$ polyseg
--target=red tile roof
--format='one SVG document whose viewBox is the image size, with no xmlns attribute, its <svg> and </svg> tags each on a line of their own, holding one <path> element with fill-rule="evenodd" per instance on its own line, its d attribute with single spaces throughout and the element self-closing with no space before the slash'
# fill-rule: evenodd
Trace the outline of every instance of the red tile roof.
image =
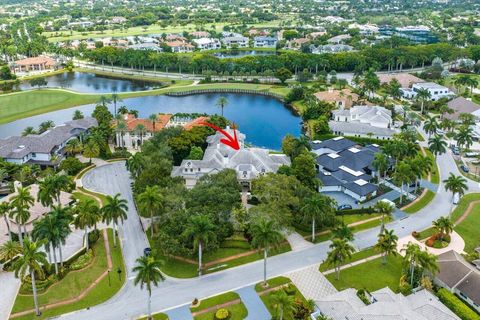
<svg viewBox="0 0 480 320">
<path fill-rule="evenodd" d="M 184 127 L 185 130 L 189 130 L 196 126 L 202 125 L 199 123 L 207 121 L 210 118 L 203 116 L 201 116 L 186 124 Z"/>
<path fill-rule="evenodd" d="M 16 66 L 25 66 L 43 64 L 48 66 L 52 66 L 54 65 L 54 61 L 52 58 L 44 56 L 40 56 L 36 57 L 32 57 L 19 60 L 15 61 Z"/>
<path fill-rule="evenodd" d="M 141 124 L 145 126 L 146 131 L 151 132 L 157 132 L 163 129 L 167 124 L 172 116 L 171 114 L 161 114 L 157 115 L 157 120 L 154 126 L 152 121 L 150 119 L 136 118 L 131 114 L 127 114 L 124 118 L 126 124 L 129 131 L 134 131 L 137 125 Z"/>
</svg>

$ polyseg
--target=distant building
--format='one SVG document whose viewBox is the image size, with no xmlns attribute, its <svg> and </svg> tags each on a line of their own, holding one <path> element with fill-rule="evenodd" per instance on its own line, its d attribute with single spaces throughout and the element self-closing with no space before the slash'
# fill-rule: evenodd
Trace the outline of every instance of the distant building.
<svg viewBox="0 0 480 320">
<path fill-rule="evenodd" d="M 262 175 L 272 172 L 277 172 L 278 168 L 283 165 L 290 165 L 290 160 L 285 154 L 270 154 L 269 150 L 265 149 L 245 147 L 245 135 L 237 131 L 237 135 L 240 146 L 240 150 L 235 150 L 223 144 L 219 141 L 225 137 L 218 132 L 214 135 L 207 137 L 207 141 L 208 145 L 206 149 L 202 160 L 191 160 L 187 159 L 183 160 L 180 166 L 175 166 L 172 171 L 172 176 L 179 176 L 185 178 L 186 188 L 192 188 L 200 178 L 205 175 L 217 173 L 225 169 L 234 169 L 237 173 L 237 178 L 240 184 L 245 188 L 250 188 L 252 180 Z M 226 131 L 233 136 L 233 129 L 227 128 Z"/>
<path fill-rule="evenodd" d="M 174 41 L 168 41 L 164 42 L 165 44 L 166 45 L 171 48 L 172 52 L 177 53 L 182 53 L 191 52 L 193 51 L 195 47 L 191 44 L 185 41 L 182 41 L 176 40 Z"/>
<path fill-rule="evenodd" d="M 315 93 L 314 96 L 319 100 L 327 102 L 334 103 L 337 108 L 342 109 L 348 109 L 353 106 L 353 104 L 357 102 L 359 98 L 357 94 L 351 91 L 351 90 L 347 88 L 342 90 L 336 90 L 330 89 L 327 91 L 320 91 Z"/>
<path fill-rule="evenodd" d="M 228 48 L 236 47 L 241 48 L 248 47 L 249 43 L 249 38 L 245 37 L 241 35 L 238 34 L 236 35 L 229 36 L 222 38 L 222 43 Z"/>
<path fill-rule="evenodd" d="M 395 79 L 399 82 L 401 87 L 404 88 L 408 88 L 414 85 L 412 84 L 425 82 L 424 80 L 413 75 L 408 73 L 402 73 L 386 74 L 382 73 L 377 75 L 379 79 L 381 84 L 388 84 L 391 80 Z"/>
<path fill-rule="evenodd" d="M 289 49 L 296 50 L 300 50 L 303 44 L 306 44 L 310 42 L 311 40 L 307 38 L 296 38 L 298 39 L 293 39 L 289 41 L 288 40 L 287 46 Z"/>
<path fill-rule="evenodd" d="M 210 37 L 210 33 L 205 31 L 197 31 L 193 32 L 188 33 L 193 37 L 198 39 L 201 38 L 208 38 Z"/>
<path fill-rule="evenodd" d="M 370 24 L 360 24 L 354 23 L 349 25 L 349 29 L 358 29 L 361 36 L 369 36 L 380 33 L 379 32 L 379 30 L 378 26 Z"/>
<path fill-rule="evenodd" d="M 128 46 L 129 49 L 137 50 L 148 51 L 148 50 L 158 52 L 162 52 L 163 50 L 160 46 L 155 43 L 149 42 L 145 43 L 143 43 L 133 44 Z"/>
<path fill-rule="evenodd" d="M 200 39 L 195 39 L 192 41 L 196 44 L 197 48 L 203 51 L 204 50 L 216 50 L 221 48 L 221 44 L 219 40 L 214 38 L 198 38 Z"/>
<path fill-rule="evenodd" d="M 14 136 L 3 139 L 0 139 L 0 157 L 9 162 L 20 164 L 36 164 L 43 167 L 50 166 L 56 166 L 63 158 L 65 153 L 64 149 L 69 140 L 77 139 L 82 135 L 88 135 L 91 128 L 97 126 L 97 122 L 95 118 L 88 117 L 83 119 L 69 121 L 62 125 L 56 126 L 38 135 L 18 136 Z"/>
<path fill-rule="evenodd" d="M 39 71 L 50 70 L 54 69 L 55 65 L 55 60 L 49 57 L 45 56 L 39 56 L 33 57 L 18 60 L 14 62 L 10 65 L 12 72 L 22 72 Z"/>
<path fill-rule="evenodd" d="M 413 99 L 416 97 L 417 93 L 420 89 L 426 89 L 430 94 L 430 100 L 435 101 L 445 97 L 450 97 L 455 95 L 450 89 L 446 87 L 433 82 L 424 82 L 422 83 L 417 83 L 413 84 L 411 88 L 402 88 L 403 97 L 409 99 Z"/>
<path fill-rule="evenodd" d="M 333 44 L 339 44 L 345 42 L 345 41 L 350 39 L 352 37 L 348 34 L 343 34 L 341 35 L 335 36 L 327 40 L 328 43 Z"/>
<path fill-rule="evenodd" d="M 334 44 L 330 45 L 320 45 L 316 47 L 313 44 L 311 47 L 311 53 L 316 54 L 331 53 L 335 53 L 351 51 L 353 50 L 353 47 L 348 45 L 342 44 Z"/>
<path fill-rule="evenodd" d="M 278 41 L 276 37 L 259 36 L 254 38 L 254 47 L 258 47 L 275 48 L 277 44 Z"/>
<path fill-rule="evenodd" d="M 405 38 L 412 42 L 417 43 L 434 43 L 438 42 L 438 37 L 432 33 L 429 27 L 425 26 L 416 26 L 396 27 L 388 26 L 380 26 L 379 31 L 380 35 L 385 36 L 390 36 L 394 35 L 400 37 Z"/>
<path fill-rule="evenodd" d="M 116 17 L 112 17 L 110 20 L 112 24 L 122 24 L 127 22 L 127 19 L 124 17 L 118 16 L 114 16 Z"/>
</svg>

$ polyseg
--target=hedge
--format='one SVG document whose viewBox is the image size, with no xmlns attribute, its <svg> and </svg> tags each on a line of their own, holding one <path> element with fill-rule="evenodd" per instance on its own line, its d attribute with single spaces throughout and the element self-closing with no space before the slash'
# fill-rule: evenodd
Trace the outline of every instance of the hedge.
<svg viewBox="0 0 480 320">
<path fill-rule="evenodd" d="M 366 214 L 371 214 L 375 213 L 375 209 L 372 207 L 366 207 L 365 208 L 351 209 L 338 211 L 337 210 L 336 215 L 342 216 L 343 215 L 347 215 Z"/>
<path fill-rule="evenodd" d="M 437 295 L 442 303 L 444 304 L 451 310 L 459 317 L 464 320 L 480 320 L 480 315 L 474 311 L 468 306 L 459 298 L 446 289 L 442 288 L 438 290 Z"/>
</svg>

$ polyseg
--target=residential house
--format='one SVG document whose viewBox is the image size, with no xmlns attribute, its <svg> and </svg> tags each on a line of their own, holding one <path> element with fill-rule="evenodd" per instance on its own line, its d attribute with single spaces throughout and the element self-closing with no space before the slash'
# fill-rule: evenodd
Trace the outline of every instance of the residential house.
<svg viewBox="0 0 480 320">
<path fill-rule="evenodd" d="M 372 137 L 378 139 L 390 139 L 398 130 L 394 129 L 391 111 L 379 106 L 356 106 L 349 109 L 339 110 L 334 110 L 332 113 L 332 119 L 329 123 L 329 127 L 335 134 L 339 135 L 363 137 Z"/>
<path fill-rule="evenodd" d="M 420 83 L 425 82 L 424 80 L 413 75 L 408 73 L 385 74 L 382 73 L 377 75 L 379 79 L 381 84 L 388 84 L 391 80 L 395 79 L 399 82 L 401 87 L 403 88 L 407 88 L 411 87 L 414 83 Z"/>
<path fill-rule="evenodd" d="M 162 52 L 163 50 L 159 45 L 155 43 L 148 42 L 146 43 L 141 43 L 133 44 L 128 46 L 129 49 L 146 51 L 150 50 L 151 51 Z"/>
<path fill-rule="evenodd" d="M 307 36 L 314 40 L 317 38 L 327 34 L 328 33 L 324 30 L 322 31 L 312 32 Z"/>
<path fill-rule="evenodd" d="M 327 40 L 328 43 L 333 44 L 338 44 L 343 43 L 351 38 L 351 36 L 347 34 L 343 34 L 341 35 L 335 36 Z"/>
<path fill-rule="evenodd" d="M 361 36 L 371 36 L 379 33 L 379 29 L 378 26 L 371 24 L 363 24 L 353 23 L 353 24 L 348 25 L 349 29 L 358 29 Z"/>
<path fill-rule="evenodd" d="M 127 22 L 127 19 L 125 17 L 119 16 L 115 16 L 111 18 L 110 21 L 113 24 L 123 24 Z"/>
<path fill-rule="evenodd" d="M 413 99 L 416 97 L 419 90 L 423 89 L 427 90 L 430 94 L 430 101 L 436 101 L 442 98 L 454 96 L 454 93 L 450 89 L 446 87 L 433 82 L 423 82 L 421 83 L 414 83 L 411 88 L 402 88 L 403 97 L 409 99 Z"/>
<path fill-rule="evenodd" d="M 435 275 L 434 283 L 439 286 L 447 289 L 458 296 L 462 299 L 478 312 L 480 312 L 480 270 L 465 260 L 462 255 L 452 250 L 451 250 L 438 256 L 438 260 L 439 272 Z"/>
<path fill-rule="evenodd" d="M 188 116 L 175 116 L 171 117 L 166 126 L 167 127 L 183 126 L 187 131 L 195 126 L 201 125 L 204 122 L 208 120 L 209 118 L 205 116 L 201 116 L 196 118 Z"/>
<path fill-rule="evenodd" d="M 276 47 L 278 41 L 276 37 L 260 36 L 256 37 L 254 37 L 254 47 L 277 48 Z"/>
<path fill-rule="evenodd" d="M 11 71 L 15 73 L 20 72 L 41 71 L 50 70 L 54 69 L 56 64 L 54 59 L 47 56 L 39 56 L 35 57 L 31 57 L 23 59 L 17 60 L 10 64 Z"/>
<path fill-rule="evenodd" d="M 394 293 L 389 287 L 384 288 L 370 293 L 369 297 L 370 303 L 366 304 L 359 298 L 355 289 L 350 288 L 334 293 L 315 301 L 321 315 L 327 316 L 329 319 L 336 320 L 442 320 L 461 320 L 451 310 L 441 303 L 441 301 L 433 294 L 427 290 L 423 289 L 404 297 L 403 293 Z"/>
<path fill-rule="evenodd" d="M 447 113 L 443 116 L 448 119 L 458 121 L 461 114 L 471 114 L 477 118 L 480 118 L 480 105 L 470 100 L 463 97 L 456 97 L 448 102 L 447 105 L 449 108 L 453 110 L 453 113 Z"/>
<path fill-rule="evenodd" d="M 201 38 L 208 38 L 210 37 L 210 33 L 205 31 L 197 31 L 193 32 L 188 33 L 194 38 L 200 39 Z"/>
<path fill-rule="evenodd" d="M 161 131 L 165 127 L 166 127 L 172 115 L 168 114 L 158 114 L 155 121 L 149 120 L 151 119 L 137 118 L 131 114 L 124 114 L 121 121 L 125 123 L 125 129 L 121 130 L 117 124 L 116 137 L 116 143 L 117 147 L 123 147 L 129 149 L 138 149 L 143 143 L 143 142 L 151 138 L 157 132 Z"/>
<path fill-rule="evenodd" d="M 334 53 L 345 52 L 354 50 L 353 49 L 353 47 L 348 45 L 342 44 L 334 44 L 330 45 L 320 45 L 316 47 L 313 45 L 311 45 L 311 53 L 315 54 Z"/>
<path fill-rule="evenodd" d="M 349 109 L 358 101 L 359 97 L 358 95 L 347 88 L 342 90 L 334 90 L 330 88 L 328 91 L 320 91 L 315 93 L 314 96 L 319 100 L 334 103 L 338 109 Z"/>
<path fill-rule="evenodd" d="M 206 50 L 214 50 L 219 49 L 221 48 L 221 44 L 219 40 L 214 38 L 197 38 L 199 39 L 195 39 L 192 41 L 196 44 L 197 48 L 201 50 L 201 51 Z"/>
<path fill-rule="evenodd" d="M 290 165 L 290 160 L 285 154 L 271 154 L 268 149 L 245 147 L 245 135 L 236 130 L 236 132 L 228 127 L 224 130 L 232 136 L 236 133 L 240 146 L 240 150 L 235 150 L 220 141 L 225 137 L 220 133 L 207 137 L 207 141 L 208 145 L 206 149 L 202 160 L 193 160 L 187 159 L 183 160 L 180 166 L 175 166 L 172 171 L 172 176 L 175 177 L 179 176 L 185 179 L 186 187 L 191 188 L 195 185 L 199 178 L 205 175 L 217 173 L 225 169 L 232 169 L 236 171 L 239 183 L 246 189 L 250 189 L 252 180 L 262 175 L 273 172 L 277 172 L 278 168 L 283 165 Z"/>
<path fill-rule="evenodd" d="M 171 48 L 172 52 L 177 53 L 183 53 L 190 52 L 194 51 L 195 46 L 185 41 L 173 40 L 175 41 L 168 41 L 164 42 L 164 44 Z"/>
<path fill-rule="evenodd" d="M 319 192 L 342 192 L 350 196 L 357 201 L 364 201 L 376 196 L 378 187 L 371 182 L 374 175 L 374 170 L 372 163 L 374 159 L 375 153 L 381 152 L 378 145 L 371 145 L 361 148 L 354 142 L 342 137 L 337 137 L 323 141 L 313 141 L 311 144 L 313 153 L 317 155 L 316 161 L 318 169 L 318 177 L 323 184 L 319 187 Z"/>
<path fill-rule="evenodd" d="M 230 35 L 222 38 L 222 43 L 226 46 L 224 47 L 230 48 L 234 47 L 241 48 L 248 47 L 249 45 L 249 38 L 243 36 L 239 34 L 232 34 Z"/>
<path fill-rule="evenodd" d="M 303 45 L 309 43 L 311 40 L 307 38 L 297 38 L 289 41 L 288 40 L 287 47 L 288 49 L 295 50 L 300 50 L 302 46 Z"/>
<path fill-rule="evenodd" d="M 95 118 L 85 117 L 87 118 L 66 122 L 65 124 L 56 126 L 38 135 L 18 136 L 12 136 L 4 139 L 0 139 L 0 157 L 9 162 L 20 164 L 36 164 L 43 167 L 50 166 L 55 166 L 63 159 L 65 147 L 69 140 L 81 138 L 87 135 L 92 127 L 98 126 Z"/>
</svg>

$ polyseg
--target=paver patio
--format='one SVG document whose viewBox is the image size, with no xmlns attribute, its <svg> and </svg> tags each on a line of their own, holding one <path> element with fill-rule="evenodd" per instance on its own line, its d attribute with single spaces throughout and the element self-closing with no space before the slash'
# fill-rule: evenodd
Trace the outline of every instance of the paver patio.
<svg viewBox="0 0 480 320">
<path fill-rule="evenodd" d="M 330 295 L 337 292 L 335 288 L 326 278 L 319 270 L 319 263 L 305 268 L 285 275 L 290 278 L 295 285 L 300 291 L 306 299 L 318 300 L 323 297 Z"/>
</svg>

